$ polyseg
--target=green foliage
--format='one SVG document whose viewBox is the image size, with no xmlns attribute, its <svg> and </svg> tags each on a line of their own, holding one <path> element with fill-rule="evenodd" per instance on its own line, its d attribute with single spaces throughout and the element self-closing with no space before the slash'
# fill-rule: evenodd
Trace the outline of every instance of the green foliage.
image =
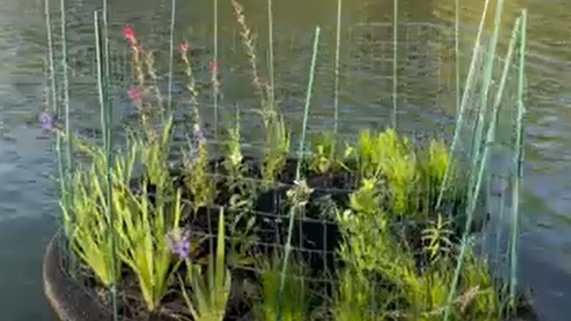
<svg viewBox="0 0 571 321">
<path fill-rule="evenodd" d="M 264 183 L 262 187 L 266 189 L 271 188 L 276 182 L 279 175 L 285 166 L 290 147 L 290 133 L 286 130 L 283 116 L 278 114 L 276 111 L 271 110 L 262 112 L 265 128 L 266 137 L 265 138 L 265 149 L 262 166 L 262 176 Z"/>
<path fill-rule="evenodd" d="M 345 152 L 356 160 L 358 173 L 361 178 L 365 178 L 386 179 L 390 187 L 389 191 L 392 201 L 392 211 L 399 214 L 410 212 L 414 214 L 410 209 L 409 200 L 418 178 L 416 157 L 414 151 L 410 148 L 409 143 L 407 138 L 400 139 L 397 134 L 393 129 L 389 129 L 378 134 L 373 134 L 368 130 L 362 131 L 356 146 L 347 148 Z"/>
<path fill-rule="evenodd" d="M 431 140 L 429 147 L 429 154 L 427 168 L 428 175 L 436 186 L 440 186 L 444 179 L 445 173 L 450 163 L 450 158 L 448 149 L 446 144 L 441 140 Z"/>
<path fill-rule="evenodd" d="M 362 179 L 359 188 L 350 195 L 349 209 L 336 213 L 343 237 L 339 252 L 344 267 L 339 274 L 340 282 L 336 297 L 335 318 L 340 321 L 351 320 L 378 320 L 435 321 L 441 319 L 446 305 L 454 272 L 455 260 L 453 255 L 456 248 L 450 239 L 452 232 L 450 228 L 451 222 L 438 215 L 435 221 L 430 221 L 429 226 L 422 231 L 423 248 L 413 247 L 404 239 L 397 236 L 395 226 L 398 222 L 396 216 L 387 214 L 382 205 L 384 185 L 381 176 L 376 173 L 373 159 L 379 159 L 371 149 L 363 148 L 368 156 L 360 159 L 370 159 L 361 163 L 366 169 L 361 173 L 372 173 L 371 177 Z M 469 252 L 469 258 L 461 277 L 461 294 L 454 302 L 454 306 L 451 310 L 452 320 L 498 320 L 500 309 L 497 289 L 491 280 L 489 268 L 485 259 L 476 258 Z M 426 167 L 433 169 L 422 173 L 437 173 L 431 177 L 440 178 L 438 169 L 446 163 L 446 159 L 438 156 L 447 153 L 442 146 L 437 149 L 432 145 L 432 158 L 428 158 L 427 164 L 438 164 L 438 166 Z M 423 251 L 429 259 L 419 270 L 415 251 Z M 424 218 L 412 216 L 412 223 L 423 223 Z M 387 166 L 379 164 L 380 172 L 384 173 Z M 392 155 L 398 154 L 393 147 Z M 369 140 L 365 133 L 363 141 Z M 385 146 L 389 151 L 391 146 Z"/>
<path fill-rule="evenodd" d="M 430 222 L 430 227 L 424 229 L 422 238 L 427 244 L 425 249 L 429 256 L 430 261 L 434 262 L 441 258 L 441 255 L 445 253 L 449 253 L 451 248 L 453 245 L 450 239 L 452 232 L 449 228 L 451 224 L 451 221 L 444 219 L 439 213 L 437 220 L 434 222 Z"/>
<path fill-rule="evenodd" d="M 308 292 L 303 279 L 306 275 L 306 267 L 299 260 L 293 260 L 288 263 L 286 281 L 282 292 L 281 311 L 283 321 L 310 320 L 309 299 Z M 264 259 L 260 265 L 261 271 L 262 293 L 262 297 L 255 310 L 260 320 L 269 321 L 277 320 L 280 302 L 279 295 L 283 260 L 281 256 L 276 254 L 270 259 Z"/>
<path fill-rule="evenodd" d="M 357 273 L 353 268 L 346 268 L 341 271 L 340 276 L 339 285 L 335 299 L 334 316 L 335 321 L 366 321 L 379 319 L 371 308 L 371 298 L 373 294 L 373 283 L 361 273 Z"/>
<path fill-rule="evenodd" d="M 64 228 L 74 251 L 78 256 L 93 272 L 99 282 L 106 286 L 111 286 L 113 279 L 111 274 L 112 268 L 112 250 L 109 229 L 110 224 L 107 216 L 105 192 L 107 190 L 105 177 L 106 166 L 105 153 L 101 148 L 90 144 L 76 137 L 72 137 L 77 147 L 91 158 L 92 162 L 89 170 L 85 171 L 81 167 L 77 168 L 73 175 L 72 185 L 75 192 L 68 208 L 62 205 L 64 220 Z M 129 140 L 126 154 L 118 153 L 115 158 L 115 167 L 112 174 L 114 181 L 113 191 L 116 198 L 120 199 L 126 197 L 126 189 L 131 178 L 136 159 L 139 154 L 138 144 Z M 116 262 L 117 279 L 119 279 L 121 262 Z M 71 224 L 73 218 L 74 224 Z"/>
<path fill-rule="evenodd" d="M 198 138 L 197 147 L 192 146 L 195 145 L 189 140 L 190 153 L 185 153 L 183 160 L 184 169 L 187 175 L 185 175 L 185 185 L 190 191 L 192 196 L 194 213 L 196 214 L 200 207 L 207 207 L 213 204 L 213 201 L 215 197 L 215 186 L 212 182 L 212 178 L 208 174 L 209 163 L 207 145 L 205 140 L 199 139 Z"/>
<path fill-rule="evenodd" d="M 310 169 L 317 173 L 322 174 L 337 170 L 342 163 L 337 158 L 335 152 L 337 144 L 334 133 L 328 132 L 318 134 L 312 141 L 313 149 L 311 158 L 309 162 Z"/>
<path fill-rule="evenodd" d="M 225 227 L 224 212 L 221 207 L 219 217 L 216 257 L 214 259 L 214 253 L 211 254 L 205 277 L 203 271 L 202 266 L 194 264 L 189 260 L 186 261 L 188 271 L 186 276 L 186 280 L 193 290 L 190 296 L 184 286 L 185 284 L 184 280 L 180 279 L 182 291 L 190 313 L 195 321 L 222 321 L 225 315 L 226 307 L 230 292 L 231 280 L 231 276 L 229 271 L 225 265 Z"/>
<path fill-rule="evenodd" d="M 223 164 L 227 174 L 226 183 L 226 187 L 232 194 L 229 201 L 228 211 L 231 215 L 226 216 L 229 224 L 231 251 L 229 260 L 231 263 L 250 264 L 254 262 L 253 259 L 249 258 L 247 252 L 257 239 L 252 233 L 255 222 L 255 217 L 252 210 L 256 192 L 253 182 L 246 177 L 248 170 L 247 166 L 243 161 L 243 156 L 241 151 L 239 114 L 237 113 L 236 127 L 228 129 L 230 139 L 225 143 L 226 151 L 226 155 Z"/>
<path fill-rule="evenodd" d="M 97 175 L 93 166 L 90 171 L 84 174 L 77 172 L 74 176 L 72 183 L 74 194 L 69 209 L 62 205 L 66 233 L 74 251 L 77 255 L 90 269 L 101 284 L 108 287 L 114 282 L 111 273 L 113 264 L 111 259 L 112 253 L 111 241 L 108 231 L 108 223 L 104 214 L 104 203 L 103 192 L 100 179 Z M 120 271 L 120 265 L 118 262 L 115 271 Z M 70 224 L 73 216 L 74 224 Z M 119 273 L 117 273 L 117 279 L 119 279 Z"/>
<path fill-rule="evenodd" d="M 145 172 L 150 184 L 157 187 L 158 190 L 163 190 L 170 179 L 170 175 L 168 165 L 168 157 L 170 154 L 170 146 L 172 123 L 172 116 L 165 122 L 161 136 L 156 139 L 145 142 L 140 138 L 135 137 L 132 139 L 137 141 L 139 146 L 145 146 L 145 148 L 141 149 L 141 164 L 143 165 Z"/>
<path fill-rule="evenodd" d="M 120 240 L 119 255 L 123 262 L 133 270 L 137 276 L 142 294 L 148 311 L 154 311 L 158 308 L 161 301 L 166 292 L 169 281 L 172 275 L 177 268 L 178 263 L 172 266 L 172 255 L 168 246 L 167 233 L 171 230 L 178 228 L 181 215 L 181 190 L 177 191 L 175 204 L 168 204 L 163 194 L 157 194 L 154 205 L 150 203 L 145 186 L 142 195 L 138 196 L 131 194 L 124 200 L 114 197 L 114 203 L 118 213 L 117 231 Z"/>
</svg>

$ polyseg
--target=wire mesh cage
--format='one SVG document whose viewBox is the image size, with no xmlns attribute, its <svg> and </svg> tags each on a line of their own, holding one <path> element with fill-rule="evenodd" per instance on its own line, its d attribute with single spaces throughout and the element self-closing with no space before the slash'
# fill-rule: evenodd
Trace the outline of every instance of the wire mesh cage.
<svg viewBox="0 0 571 321">
<path fill-rule="evenodd" d="M 505 58 L 497 53 L 497 34 L 459 38 L 460 29 L 429 23 L 362 23 L 335 30 L 317 28 L 313 39 L 294 40 L 276 36 L 270 56 L 258 54 L 241 6 L 233 0 L 237 23 L 230 36 L 215 34 L 215 49 L 191 48 L 184 42 L 176 45 L 171 30 L 170 47 L 154 49 L 125 27 L 123 40 L 109 37 L 107 29 L 105 14 L 95 12 L 94 47 L 74 49 L 72 42 L 61 36 L 70 49 L 60 55 L 50 50 L 51 100 L 55 114 L 67 120 L 58 131 L 58 152 L 65 143 L 88 155 L 87 160 L 63 160 L 61 182 L 64 234 L 69 244 L 68 256 L 79 258 L 77 284 L 111 295 L 111 299 L 98 299 L 115 315 L 135 319 L 150 315 L 169 320 L 441 320 L 503 320 L 527 306 L 516 301 L 518 195 L 521 175 L 525 37 L 525 13 L 517 20 Z M 78 133 L 69 132 L 70 102 L 102 106 L 81 116 L 86 121 L 72 126 Z M 55 70 L 54 60 L 62 59 L 64 70 Z M 55 90 L 58 78 L 72 80 Z M 511 220 L 510 234 L 504 230 L 505 221 Z M 89 145 L 103 139 L 103 149 Z"/>
</svg>

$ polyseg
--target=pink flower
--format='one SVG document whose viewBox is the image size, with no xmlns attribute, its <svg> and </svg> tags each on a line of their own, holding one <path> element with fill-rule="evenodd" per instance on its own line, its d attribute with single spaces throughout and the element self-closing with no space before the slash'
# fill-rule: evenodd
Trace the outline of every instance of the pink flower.
<svg viewBox="0 0 571 321">
<path fill-rule="evenodd" d="M 129 96 L 134 102 L 138 104 L 141 103 L 142 99 L 142 93 L 139 89 L 135 87 L 131 87 L 131 88 L 129 91 Z"/>
<path fill-rule="evenodd" d="M 187 52 L 189 48 L 189 46 L 187 42 L 185 41 L 184 40 L 181 44 L 180 42 L 179 49 L 183 54 Z"/>
<path fill-rule="evenodd" d="M 210 64 L 210 70 L 212 74 L 217 74 L 218 69 L 218 65 L 217 61 L 211 61 Z"/>
<path fill-rule="evenodd" d="M 125 29 L 124 30 L 123 33 L 125 38 L 128 39 L 132 47 L 137 45 L 137 42 L 134 30 L 131 27 L 127 26 L 123 28 Z"/>
</svg>

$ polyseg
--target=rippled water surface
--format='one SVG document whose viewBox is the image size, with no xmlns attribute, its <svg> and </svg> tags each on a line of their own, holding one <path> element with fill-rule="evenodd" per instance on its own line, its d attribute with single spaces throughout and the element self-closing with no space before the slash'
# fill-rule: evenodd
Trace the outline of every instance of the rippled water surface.
<svg viewBox="0 0 571 321">
<path fill-rule="evenodd" d="M 46 93 L 45 60 L 47 56 L 43 1 L 3 0 L 0 15 L 0 304 L 3 321 L 53 320 L 42 295 L 41 266 L 44 247 L 55 230 L 55 186 L 49 175 L 53 173 L 54 160 L 50 142 L 37 125 L 37 116 L 44 106 Z M 534 287 L 537 294 L 537 307 L 544 320 L 566 321 L 571 312 L 571 235 L 571 74 L 570 70 L 571 2 L 566 0 L 507 0 L 502 24 L 502 48 L 505 49 L 508 35 L 515 18 L 524 6 L 529 10 L 529 36 L 526 159 L 523 209 L 525 233 L 522 237 L 521 276 L 524 282 Z M 390 30 L 381 26 L 375 28 L 363 27 L 363 23 L 391 22 L 392 0 L 344 0 L 342 62 L 343 70 L 340 115 L 342 131 L 350 132 L 361 126 L 382 127 L 388 120 L 391 98 Z M 399 46 L 402 104 L 405 108 L 401 116 L 403 126 L 411 130 L 434 130 L 453 121 L 453 101 L 441 94 L 453 89 L 451 73 L 442 67 L 448 59 L 434 46 L 418 47 L 420 41 L 433 36 L 434 25 L 447 31 L 453 23 L 454 0 L 399 0 L 400 36 L 408 45 Z M 329 124 L 332 113 L 331 73 L 333 64 L 336 0 L 274 0 L 277 93 L 283 97 L 283 107 L 293 120 L 302 105 L 296 97 L 302 98 L 309 65 L 313 27 L 319 23 L 323 31 L 315 100 L 310 122 L 316 126 Z M 97 1 L 67 0 L 70 49 L 71 101 L 74 128 L 83 134 L 97 133 L 97 109 L 93 61 L 93 14 Z M 146 45 L 167 50 L 170 8 L 170 0 L 121 0 L 111 2 L 113 69 L 117 76 L 125 75 L 126 49 L 121 38 L 121 27 L 128 24 L 135 27 Z M 229 1 L 220 0 L 220 62 L 224 95 L 223 105 L 232 107 L 235 100 L 246 106 L 252 99 L 251 87 L 241 77 L 247 71 Z M 199 74 L 207 71 L 208 58 L 212 53 L 212 2 L 208 0 L 178 1 L 176 38 L 189 40 L 202 65 Z M 484 0 L 459 0 L 462 4 L 462 51 L 468 56 Z M 249 24 L 259 35 L 259 55 L 263 63 L 267 45 L 265 0 L 244 0 Z M 128 116 L 129 108 L 118 100 L 116 107 L 117 117 Z M 59 32 L 59 12 L 53 2 L 53 32 Z M 121 94 L 128 84 L 119 77 L 117 87 Z M 256 124 L 252 124 L 245 136 L 256 137 Z M 431 25 L 418 25 L 411 22 L 427 22 Z M 440 46 L 449 47 L 451 43 L 440 42 Z M 60 37 L 56 35 L 56 45 L 60 45 Z"/>
</svg>

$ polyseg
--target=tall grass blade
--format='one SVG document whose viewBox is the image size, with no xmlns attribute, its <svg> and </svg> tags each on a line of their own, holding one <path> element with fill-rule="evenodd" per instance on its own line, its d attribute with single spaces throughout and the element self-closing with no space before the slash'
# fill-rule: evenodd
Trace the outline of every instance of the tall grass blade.
<svg viewBox="0 0 571 321">
<path fill-rule="evenodd" d="M 464 123 L 465 111 L 469 101 L 469 91 L 476 80 L 476 68 L 478 53 L 480 49 L 481 35 L 482 35 L 490 1 L 491 0 L 486 0 L 482 14 L 477 35 L 473 49 L 471 61 L 462 99 L 457 117 L 453 138 L 449 153 L 450 157 L 448 158 L 452 159 L 457 147 L 460 136 Z M 453 162 L 449 162 L 443 180 L 437 200 L 436 209 L 440 207 L 445 190 L 447 189 L 450 182 L 450 173 Z"/>
<path fill-rule="evenodd" d="M 315 32 L 313 50 L 308 84 L 306 94 L 302 132 L 300 139 L 298 153 L 298 162 L 297 162 L 295 179 L 299 182 L 301 174 L 301 168 L 304 152 L 304 145 L 306 136 L 307 124 L 312 93 L 315 73 L 316 60 L 317 58 L 320 33 L 320 27 L 316 26 Z M 282 316 L 281 309 L 287 269 L 289 256 L 291 251 L 291 241 L 293 232 L 293 228 L 295 211 L 292 205 L 289 215 L 289 223 L 287 241 L 285 248 L 284 260 L 281 273 L 280 286 L 278 296 L 278 312 L 276 321 L 282 321 Z"/>
<path fill-rule="evenodd" d="M 397 91 L 398 81 L 397 77 L 398 57 L 397 59 L 398 51 L 398 0 L 394 0 L 393 10 L 393 105 L 392 122 L 392 126 L 395 130 L 397 127 Z"/>
<path fill-rule="evenodd" d="M 518 271 L 518 267 L 517 263 L 519 243 L 519 227 L 520 223 L 519 216 L 519 197 L 521 186 L 521 181 L 523 174 L 523 170 L 522 166 L 523 160 L 523 142 L 524 128 L 523 121 L 525 110 L 524 101 L 525 68 L 527 33 L 527 10 L 523 9 L 521 17 L 522 20 L 520 42 L 519 63 L 518 86 L 518 107 L 516 129 L 516 137 L 514 159 L 515 175 L 513 175 L 512 204 L 512 223 L 511 260 L 510 300 L 514 305 L 518 281 L 517 275 Z"/>
<path fill-rule="evenodd" d="M 174 52 L 174 35 L 176 16 L 176 0 L 171 0 L 171 19 L 170 30 L 169 53 L 169 66 L 168 85 L 167 112 L 169 116 L 172 109 L 172 102 L 173 80 L 173 74 Z"/>
<path fill-rule="evenodd" d="M 110 290 L 112 305 L 113 318 L 115 321 L 119 320 L 118 310 L 117 285 L 116 275 L 117 277 L 116 264 L 117 259 L 115 221 L 112 200 L 112 191 L 113 187 L 112 174 L 113 168 L 112 159 L 111 134 L 111 120 L 109 104 L 109 99 L 107 89 L 108 80 L 106 80 L 107 74 L 103 71 L 104 61 L 108 61 L 108 56 L 102 56 L 101 43 L 99 14 L 95 10 L 94 16 L 97 68 L 97 74 L 99 98 L 101 113 L 101 124 L 103 135 L 103 139 L 105 156 L 106 193 L 105 197 L 106 207 L 107 227 L 111 242 L 111 272 L 112 280 Z"/>
</svg>

